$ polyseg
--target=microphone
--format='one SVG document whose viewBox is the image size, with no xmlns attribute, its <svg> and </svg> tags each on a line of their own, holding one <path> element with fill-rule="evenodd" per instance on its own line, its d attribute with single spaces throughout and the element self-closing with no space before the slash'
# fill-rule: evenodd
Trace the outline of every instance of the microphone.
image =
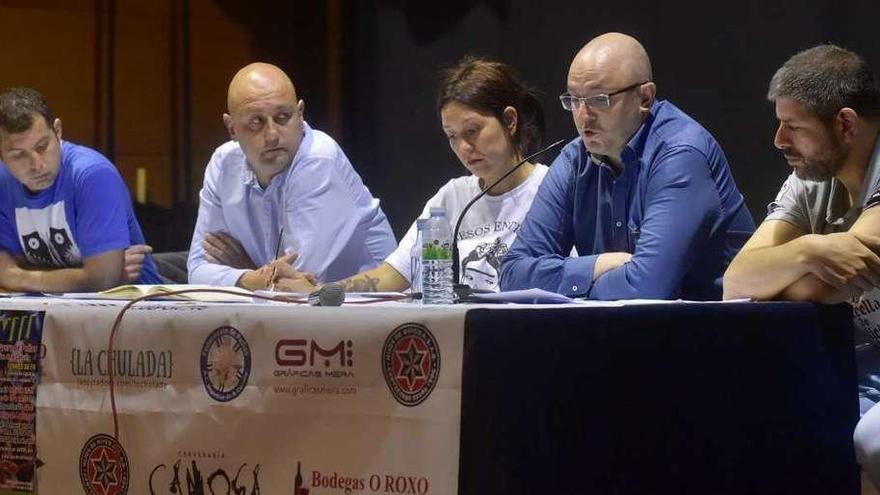
<svg viewBox="0 0 880 495">
<path fill-rule="evenodd" d="M 322 286 L 308 295 L 308 304 L 311 306 L 341 306 L 345 299 L 345 290 L 343 285 L 337 282 L 333 282 Z"/>
<path fill-rule="evenodd" d="M 452 247 L 452 256 L 453 288 L 457 301 L 462 302 L 467 301 L 471 293 L 478 292 L 465 284 L 461 284 L 459 278 L 460 271 L 459 262 L 458 236 L 463 219 L 465 215 L 472 205 L 529 160 L 563 144 L 565 140 L 561 139 L 534 153 L 526 157 L 516 164 L 506 173 L 474 197 L 462 210 L 459 215 L 452 233 L 453 238 Z"/>
</svg>

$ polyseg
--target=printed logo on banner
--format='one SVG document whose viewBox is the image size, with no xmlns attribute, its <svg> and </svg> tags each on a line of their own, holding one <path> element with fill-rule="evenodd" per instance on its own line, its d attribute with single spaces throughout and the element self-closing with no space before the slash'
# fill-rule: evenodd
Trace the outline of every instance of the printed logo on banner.
<svg viewBox="0 0 880 495">
<path fill-rule="evenodd" d="M 150 495 L 213 494 L 261 494 L 260 478 L 261 464 L 250 464 L 243 462 L 227 463 L 225 452 L 208 452 L 196 450 L 181 450 L 173 464 L 169 465 L 162 463 L 155 466 L 150 472 L 148 486 Z"/>
<path fill-rule="evenodd" d="M 330 489 L 334 493 L 374 493 L 427 495 L 430 491 L 431 484 L 428 478 L 423 476 L 404 475 L 386 472 L 381 474 L 373 473 L 368 476 L 354 476 L 334 470 L 328 471 L 313 469 L 307 477 L 311 479 L 311 489 L 325 493 Z M 300 470 L 300 462 L 297 461 L 297 473 L 294 479 L 294 495 L 308 495 L 310 490 L 303 480 Z"/>
<path fill-rule="evenodd" d="M 293 396 L 316 396 L 321 395 L 352 396 L 358 394 L 358 385 L 350 380 L 355 378 L 354 368 L 355 358 L 355 343 L 348 339 L 330 339 L 323 335 L 320 339 L 308 338 L 290 338 L 276 341 L 275 350 L 275 362 L 278 367 L 273 370 L 273 377 L 285 379 L 283 383 L 273 386 L 272 391 L 277 394 Z M 316 380 L 324 383 L 315 383 Z"/>
<path fill-rule="evenodd" d="M 247 342 L 242 334 L 232 326 L 223 326 L 214 330 L 207 338 L 203 346 L 200 356 L 200 367 L 202 379 L 209 396 L 219 402 L 227 402 L 239 396 L 247 384 L 251 369 L 251 353 Z"/>
<path fill-rule="evenodd" d="M 102 348 L 84 348 L 72 347 L 70 355 L 70 371 L 77 384 L 85 386 L 107 386 L 111 371 L 118 386 L 135 386 L 149 388 L 161 388 L 166 387 L 173 375 L 174 362 L 172 349 L 116 349 L 111 352 Z"/>
<path fill-rule="evenodd" d="M 40 373 L 40 361 L 45 356 L 46 348 L 42 343 L 43 325 L 45 315 L 44 311 L 2 310 L 0 314 L 0 441 L 0 493 L 35 493 L 34 473 L 36 468 L 42 464 L 36 457 L 36 437 L 35 433 L 36 413 L 36 391 Z"/>
<path fill-rule="evenodd" d="M 439 380 L 440 364 L 440 354 L 438 342 L 426 327 L 417 323 L 406 323 L 396 328 L 386 339 L 382 353 L 382 367 L 386 382 L 392 394 L 398 402 L 406 406 L 415 406 L 427 399 Z"/>
<path fill-rule="evenodd" d="M 309 495 L 309 491 L 308 485 L 306 485 L 303 479 L 301 472 L 301 462 L 297 460 L 297 470 L 296 474 L 294 478 L 294 488 L 293 495 Z"/>
<path fill-rule="evenodd" d="M 108 434 L 97 434 L 88 439 L 81 452 L 80 459 L 80 476 L 82 485 L 86 494 L 91 495 L 124 495 L 128 493 L 130 471 L 128 458 L 121 444 Z"/>
</svg>

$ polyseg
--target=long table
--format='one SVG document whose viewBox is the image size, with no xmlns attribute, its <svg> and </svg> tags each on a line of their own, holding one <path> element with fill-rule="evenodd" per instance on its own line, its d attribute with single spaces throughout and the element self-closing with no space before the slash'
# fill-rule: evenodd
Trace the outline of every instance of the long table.
<svg viewBox="0 0 880 495">
<path fill-rule="evenodd" d="M 678 493 L 858 493 L 858 472 L 852 448 L 852 432 L 858 415 L 850 313 L 847 307 L 784 303 L 663 303 L 545 306 L 473 306 L 423 307 L 400 303 L 332 308 L 254 304 L 147 302 L 134 306 L 123 319 L 110 352 L 108 334 L 122 302 L 21 299 L 0 300 L 0 339 L 12 339 L 3 319 L 27 316 L 40 327 L 41 380 L 36 395 L 36 478 L 41 493 L 171 493 L 294 494 L 349 493 Z M 109 394 L 109 370 L 115 371 L 116 423 Z"/>
</svg>

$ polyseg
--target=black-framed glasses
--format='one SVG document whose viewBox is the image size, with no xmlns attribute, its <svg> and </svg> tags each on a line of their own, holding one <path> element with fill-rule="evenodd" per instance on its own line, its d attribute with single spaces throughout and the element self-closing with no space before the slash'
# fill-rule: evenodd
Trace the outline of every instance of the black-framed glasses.
<svg viewBox="0 0 880 495">
<path fill-rule="evenodd" d="M 559 98 L 563 108 L 568 111 L 571 111 L 585 105 L 592 109 L 603 108 L 608 108 L 610 105 L 611 97 L 634 89 L 650 82 L 650 80 L 645 81 L 633 84 L 612 92 L 583 97 L 577 97 L 572 95 L 567 92 L 559 96 Z"/>
</svg>

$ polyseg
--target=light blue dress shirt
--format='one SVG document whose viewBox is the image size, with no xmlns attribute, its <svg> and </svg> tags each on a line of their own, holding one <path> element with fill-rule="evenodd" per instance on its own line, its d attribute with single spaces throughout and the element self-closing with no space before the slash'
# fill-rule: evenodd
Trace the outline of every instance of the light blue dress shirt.
<svg viewBox="0 0 880 495">
<path fill-rule="evenodd" d="M 198 217 L 189 252 L 188 267 L 190 283 L 233 286 L 246 271 L 206 261 L 202 241 L 207 233 L 222 231 L 237 239 L 255 264 L 261 266 L 273 260 L 283 225 L 282 253 L 299 253 L 294 265 L 297 270 L 314 273 L 321 281 L 339 280 L 375 267 L 396 247 L 393 233 L 378 200 L 372 196 L 337 143 L 330 136 L 305 124 L 303 140 L 290 166 L 272 179 L 266 188 L 261 187 L 238 142 L 229 141 L 216 149 L 208 164 L 200 197 Z"/>
<path fill-rule="evenodd" d="M 537 194 L 515 242 L 502 264 L 501 288 L 507 290 L 536 287 L 568 295 L 608 300 L 644 298 L 661 299 L 719 299 L 721 295 L 721 278 L 728 264 L 754 230 L 754 223 L 735 184 L 721 147 L 704 128 L 669 102 L 655 102 L 645 121 L 622 152 L 623 172 L 616 177 L 609 166 L 591 156 L 580 137 L 569 143 L 554 162 Z M 631 261 L 602 275 L 594 283 L 592 276 L 598 255 L 606 252 L 627 252 L 633 255 Z M 573 245 L 581 257 L 568 257 Z"/>
</svg>

